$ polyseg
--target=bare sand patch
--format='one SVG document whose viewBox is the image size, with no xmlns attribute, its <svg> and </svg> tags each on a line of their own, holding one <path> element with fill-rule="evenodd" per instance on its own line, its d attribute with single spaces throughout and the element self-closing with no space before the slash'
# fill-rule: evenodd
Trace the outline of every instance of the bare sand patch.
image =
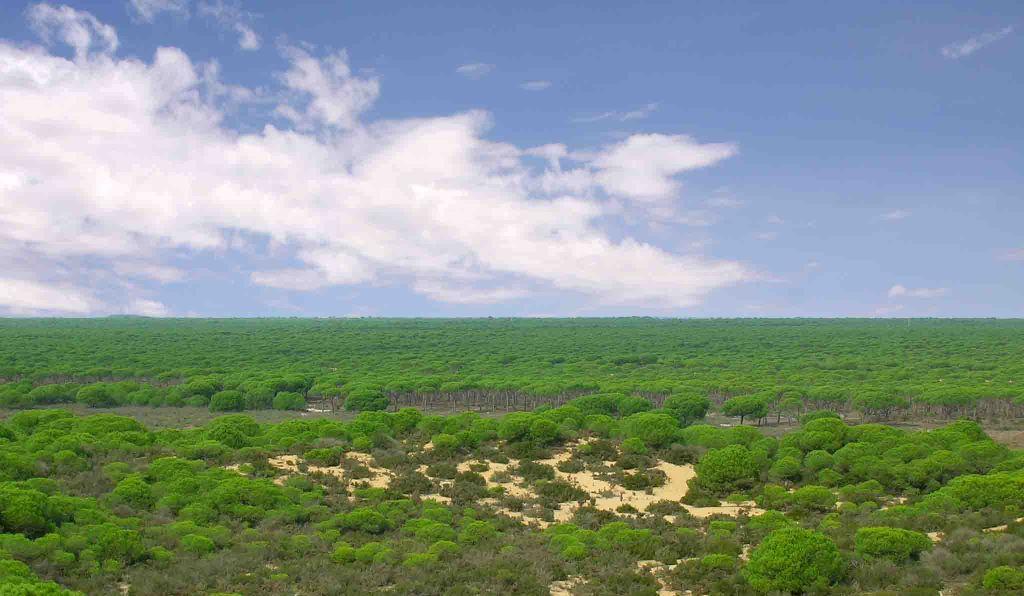
<svg viewBox="0 0 1024 596">
<path fill-rule="evenodd" d="M 581 576 L 571 576 L 565 580 L 556 581 L 551 583 L 549 587 L 549 594 L 552 596 L 572 596 L 574 587 L 585 583 L 585 579 Z"/>
<path fill-rule="evenodd" d="M 693 464 L 678 465 L 662 461 L 655 467 L 665 473 L 666 481 L 664 485 L 648 490 L 630 490 L 600 478 L 594 472 L 586 471 L 568 473 L 557 470 L 557 464 L 568 460 L 571 456 L 571 452 L 565 450 L 548 459 L 537 462 L 554 466 L 557 477 L 580 488 L 589 494 L 597 509 L 614 512 L 623 505 L 628 505 L 640 511 L 646 511 L 654 503 L 664 500 L 678 502 L 688 493 L 688 482 L 697 475 Z M 756 515 L 765 512 L 755 506 L 752 501 L 738 504 L 725 504 L 709 507 L 697 507 L 681 504 L 694 517 L 703 518 L 717 514 L 736 516 L 743 514 Z M 576 508 L 564 504 L 555 514 L 556 521 L 564 522 L 572 518 Z"/>
<path fill-rule="evenodd" d="M 348 478 L 350 482 L 377 488 L 386 488 L 393 477 L 393 473 L 389 470 L 375 466 L 371 455 L 357 452 L 346 453 L 346 458 L 351 458 L 368 468 L 371 475 L 367 478 Z M 300 473 L 301 458 L 296 455 L 287 454 L 274 457 L 268 459 L 268 463 L 274 468 L 292 473 Z M 342 465 L 334 466 L 321 466 L 306 464 L 306 473 L 320 473 L 342 479 L 346 479 L 346 471 Z M 274 479 L 275 484 L 283 484 L 287 479 L 287 474 Z"/>
</svg>

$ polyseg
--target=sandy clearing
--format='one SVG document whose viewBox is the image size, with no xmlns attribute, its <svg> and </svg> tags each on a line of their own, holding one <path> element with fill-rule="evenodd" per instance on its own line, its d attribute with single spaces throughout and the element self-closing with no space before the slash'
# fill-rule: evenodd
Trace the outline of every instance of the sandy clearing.
<svg viewBox="0 0 1024 596">
<path fill-rule="evenodd" d="M 549 594 L 552 596 L 572 596 L 574 588 L 579 585 L 585 583 L 585 579 L 581 576 L 571 576 L 565 580 L 552 582 L 549 587 Z"/>
<path fill-rule="evenodd" d="M 677 465 L 662 461 L 655 467 L 666 474 L 666 483 L 662 486 L 654 488 L 649 492 L 629 490 L 597 477 L 594 472 L 586 471 L 567 473 L 557 469 L 558 464 L 571 458 L 571 451 L 564 451 L 556 454 L 551 458 L 537 462 L 555 467 L 557 477 L 579 487 L 590 495 L 597 509 L 614 512 L 622 505 L 629 505 L 640 511 L 646 511 L 654 503 L 664 500 L 678 502 L 688 493 L 688 481 L 697 475 L 693 464 Z M 697 507 L 684 504 L 682 505 L 693 517 L 704 518 L 718 514 L 736 517 L 741 514 L 758 515 L 764 512 L 751 501 L 739 504 L 729 504 L 723 503 L 719 506 Z M 554 513 L 556 521 L 563 522 L 571 519 L 577 507 L 564 505 Z"/>
<path fill-rule="evenodd" d="M 374 466 L 372 455 L 362 453 L 353 452 L 345 454 L 347 458 L 353 459 L 367 467 L 372 475 L 368 478 L 348 478 L 351 483 L 359 485 L 366 485 L 377 488 L 386 488 L 393 477 L 393 473 L 389 470 Z M 275 468 L 295 474 L 300 471 L 299 467 L 302 462 L 301 458 L 296 455 L 287 454 L 274 457 L 268 459 L 268 463 Z M 306 464 L 307 473 L 319 473 L 333 476 L 339 479 L 345 479 L 345 470 L 342 465 L 334 466 L 319 466 Z M 283 484 L 287 479 L 288 474 L 274 479 L 275 484 Z"/>
</svg>

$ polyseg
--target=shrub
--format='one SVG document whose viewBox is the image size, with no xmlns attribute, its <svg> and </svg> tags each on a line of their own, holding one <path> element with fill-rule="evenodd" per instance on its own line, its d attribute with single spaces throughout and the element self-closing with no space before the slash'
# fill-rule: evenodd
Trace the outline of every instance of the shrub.
<svg viewBox="0 0 1024 596">
<path fill-rule="evenodd" d="M 554 480 L 556 475 L 553 467 L 546 464 L 541 464 L 533 461 L 523 460 L 516 468 L 513 473 L 522 477 L 529 482 L 534 482 L 538 480 Z"/>
<path fill-rule="evenodd" d="M 537 483 L 536 488 L 538 496 L 542 498 L 560 503 L 586 500 L 590 497 L 588 493 L 577 487 L 561 480 L 547 481 L 542 480 Z"/>
<path fill-rule="evenodd" d="M 374 534 L 382 533 L 389 529 L 390 525 L 386 517 L 381 513 L 375 509 L 368 507 L 361 507 L 337 517 L 337 524 L 339 528 L 344 529 L 356 530 Z"/>
<path fill-rule="evenodd" d="M 636 437 L 640 439 L 647 445 L 654 447 L 663 447 L 669 445 L 674 439 L 679 429 L 679 422 L 672 416 L 664 413 L 654 412 L 642 412 L 630 416 L 623 420 L 623 429 L 627 437 Z"/>
<path fill-rule="evenodd" d="M 900 528 L 882 527 L 862 527 L 857 530 L 854 539 L 855 551 L 858 555 L 871 558 L 884 558 L 897 563 L 903 563 L 918 556 L 922 552 L 931 548 L 932 543 L 928 536 L 922 533 Z"/>
<path fill-rule="evenodd" d="M 731 445 L 720 449 L 713 449 L 707 452 L 696 466 L 697 478 L 701 486 L 710 491 L 721 494 L 749 487 L 753 484 L 758 475 L 758 467 L 750 451 L 745 447 L 738 445 Z"/>
<path fill-rule="evenodd" d="M 235 390 L 227 390 L 216 393 L 210 398 L 209 407 L 210 411 L 239 411 L 244 409 L 245 403 L 242 393 Z"/>
<path fill-rule="evenodd" d="M 152 489 L 140 475 L 134 474 L 126 477 L 119 482 L 112 493 L 116 501 L 126 504 L 137 509 L 141 509 L 145 510 L 151 508 L 155 502 L 155 497 Z"/>
<path fill-rule="evenodd" d="M 183 548 L 188 551 L 194 554 L 201 555 L 209 553 L 214 551 L 216 547 L 214 542 L 210 539 L 204 536 L 197 534 L 189 534 L 184 536 L 180 539 Z"/>
<path fill-rule="evenodd" d="M 320 448 L 306 451 L 303 455 L 304 461 L 315 465 L 328 467 L 340 465 L 344 454 L 342 450 L 335 448 Z"/>
<path fill-rule="evenodd" d="M 1000 566 L 988 570 L 984 575 L 982 581 L 982 585 L 985 590 L 995 592 L 1020 593 L 1024 592 L 1024 569 L 1007 566 Z"/>
<path fill-rule="evenodd" d="M 467 523 L 458 536 L 458 542 L 465 544 L 476 544 L 485 540 L 496 537 L 498 533 L 495 527 L 487 521 L 475 520 Z"/>
<path fill-rule="evenodd" d="M 648 451 L 647 447 L 641 439 L 637 437 L 631 437 L 624 440 L 621 445 L 622 450 L 624 454 L 637 455 L 645 455 Z"/>
<path fill-rule="evenodd" d="M 622 486 L 630 490 L 644 490 L 665 485 L 668 476 L 662 470 L 655 468 L 650 469 L 630 474 L 624 474 L 622 482 Z"/>
<path fill-rule="evenodd" d="M 840 578 L 845 564 L 835 543 L 822 533 L 795 527 L 787 527 L 771 532 L 751 553 L 743 574 L 754 589 L 760 592 L 802 593 L 811 589 L 823 590 Z"/>
<path fill-rule="evenodd" d="M 449 457 L 454 454 L 459 448 L 460 443 L 458 438 L 454 435 L 445 433 L 440 433 L 434 435 L 431 439 L 432 446 L 435 453 L 442 457 Z"/>
<path fill-rule="evenodd" d="M 822 486 L 808 485 L 795 490 L 790 496 L 790 502 L 793 507 L 798 510 L 805 511 L 827 512 L 834 509 L 836 502 L 836 498 L 828 488 Z"/>
</svg>

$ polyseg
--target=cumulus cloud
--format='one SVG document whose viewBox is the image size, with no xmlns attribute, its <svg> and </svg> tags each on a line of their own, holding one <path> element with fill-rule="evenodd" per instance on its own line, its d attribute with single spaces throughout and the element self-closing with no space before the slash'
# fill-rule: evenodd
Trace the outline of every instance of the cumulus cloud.
<svg viewBox="0 0 1024 596">
<path fill-rule="evenodd" d="M 183 16 L 188 16 L 188 0 L 129 0 L 128 3 L 129 12 L 135 17 L 144 22 L 150 23 L 154 21 L 160 14 L 165 12 L 177 14 Z"/>
<path fill-rule="evenodd" d="M 17 315 L 59 314 L 64 315 L 87 314 L 96 306 L 96 301 L 89 293 L 68 284 L 52 284 L 31 280 L 0 277 L 0 312 Z"/>
<path fill-rule="evenodd" d="M 675 308 L 697 305 L 710 291 L 757 278 L 742 263 L 674 253 L 628 237 L 612 239 L 600 223 L 621 216 L 621 199 L 643 203 L 671 201 L 679 189 L 678 174 L 713 164 L 737 152 L 731 144 L 703 144 L 681 135 L 638 135 L 586 153 L 555 144 L 535 152 L 487 139 L 491 116 L 481 110 L 426 118 L 365 122 L 361 118 L 380 92 L 377 80 L 353 75 L 344 52 L 319 54 L 313 49 L 285 48 L 289 69 L 279 78 L 287 93 L 276 111 L 286 119 L 267 123 L 255 133 L 241 133 L 225 124 L 232 105 L 208 68 L 176 48 L 159 48 L 149 61 L 113 55 L 115 44 L 104 41 L 102 55 L 91 51 L 105 26 L 76 13 L 91 35 L 58 36 L 80 50 L 70 60 L 37 47 L 0 42 L 0 249 L 0 261 L 48 260 L 64 264 L 62 283 L 89 286 L 85 265 L 107 267 L 112 274 L 171 283 L 178 274 L 158 268 L 183 253 L 235 250 L 237 237 L 267 240 L 248 243 L 248 252 L 277 246 L 274 257 L 294 258 L 296 265 L 284 270 L 249 271 L 250 283 L 298 291 L 345 284 L 404 285 L 437 301 L 484 303 L 517 298 L 538 290 L 561 290 L 593 303 Z M 17 287 L 5 284 L 5 309 L 49 307 L 71 313 L 159 310 L 156 305 L 113 296 L 101 305 L 84 290 L 49 292 L 42 281 L 21 281 Z"/>
<path fill-rule="evenodd" d="M 469 286 L 455 286 L 434 280 L 425 280 L 414 283 L 415 291 L 437 301 L 455 304 L 488 304 L 521 298 L 529 294 L 522 288 L 512 287 L 476 288 Z"/>
<path fill-rule="evenodd" d="M 76 59 L 80 60 L 87 56 L 95 47 L 99 52 L 108 53 L 115 51 L 120 43 L 114 28 L 99 21 L 90 13 L 76 10 L 67 6 L 56 8 L 46 4 L 36 4 L 29 7 L 27 17 L 32 28 L 45 43 L 50 44 L 59 42 L 65 44 L 74 50 Z"/>
<path fill-rule="evenodd" d="M 701 144 L 690 137 L 682 135 L 636 134 L 602 152 L 593 162 L 598 171 L 597 180 L 609 193 L 640 201 L 658 201 L 673 197 L 679 191 L 679 183 L 675 176 L 686 171 L 707 167 L 736 154 L 738 149 L 733 145 L 726 143 Z"/>
<path fill-rule="evenodd" d="M 941 297 L 946 295 L 950 292 L 948 288 L 908 288 L 900 284 L 896 284 L 889 289 L 888 294 L 889 298 L 896 297 L 904 297 L 928 299 Z"/>
<path fill-rule="evenodd" d="M 461 65 L 456 68 L 457 73 L 468 78 L 477 79 L 484 77 L 495 69 L 495 65 L 486 63 L 470 63 Z"/>
<path fill-rule="evenodd" d="M 129 314 L 150 317 L 166 317 L 171 314 L 167 306 L 158 301 L 138 298 L 131 301 L 125 310 L 125 314 Z"/>
<path fill-rule="evenodd" d="M 291 63 L 290 68 L 281 77 L 285 85 L 308 99 L 304 109 L 296 109 L 292 103 L 281 103 L 276 111 L 304 128 L 310 128 L 318 124 L 322 124 L 348 129 L 354 128 L 359 114 L 370 107 L 379 95 L 379 82 L 373 78 L 364 79 L 354 76 L 348 63 L 347 52 L 340 51 L 322 58 L 314 57 L 304 50 L 296 47 L 286 47 L 285 52 Z"/>
<path fill-rule="evenodd" d="M 521 84 L 521 88 L 525 90 L 532 91 L 541 91 L 549 88 L 553 84 L 549 81 L 545 80 L 535 80 L 533 81 L 528 81 Z"/>
<path fill-rule="evenodd" d="M 943 56 L 950 59 L 958 59 L 969 56 L 981 49 L 1010 35 L 1014 30 L 1014 26 L 1007 26 L 1000 29 L 983 33 L 965 40 L 953 43 L 943 47 L 940 51 Z"/>
</svg>

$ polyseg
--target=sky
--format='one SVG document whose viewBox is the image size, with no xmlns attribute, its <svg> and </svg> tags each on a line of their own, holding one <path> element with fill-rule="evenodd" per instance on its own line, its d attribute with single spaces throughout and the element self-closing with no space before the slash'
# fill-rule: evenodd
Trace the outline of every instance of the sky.
<svg viewBox="0 0 1024 596">
<path fill-rule="evenodd" d="M 1024 304 L 1024 3 L 1011 1 L 926 3 L 714 2 L 303 2 L 203 0 L 114 0 L 55 4 L 8 1 L 0 9 L 0 316 L 346 316 L 1022 317 Z"/>
</svg>

